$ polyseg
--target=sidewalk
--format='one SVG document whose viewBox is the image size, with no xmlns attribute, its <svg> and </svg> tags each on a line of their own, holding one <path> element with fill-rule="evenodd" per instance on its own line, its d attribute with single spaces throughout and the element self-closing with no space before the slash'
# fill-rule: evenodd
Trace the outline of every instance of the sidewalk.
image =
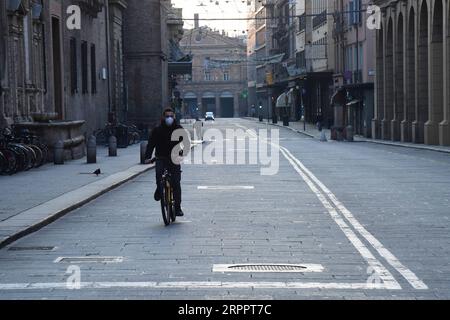
<svg viewBox="0 0 450 320">
<path fill-rule="evenodd" d="M 359 136 L 355 136 L 354 139 L 357 142 L 365 142 L 385 145 L 401 147 L 418 149 L 432 151 L 447 153 L 450 153 L 450 147 L 438 146 L 434 146 L 421 144 L 407 143 L 394 141 L 384 140 L 370 139 L 363 137 Z M 316 126 L 310 123 L 306 123 L 306 131 L 305 126 L 301 120 L 297 122 L 290 122 L 288 127 L 283 127 L 282 122 L 278 122 L 278 124 L 273 124 L 270 122 L 271 125 L 285 128 L 296 132 L 316 139 L 320 139 L 320 132 L 318 131 Z M 330 140 L 331 134 L 329 129 L 324 128 L 323 130 L 325 133 L 327 139 Z M 246 117 L 245 119 L 253 121 L 258 121 L 258 119 Z M 267 122 L 266 118 L 263 122 Z"/>
<path fill-rule="evenodd" d="M 9 176 L 0 176 L 0 248 L 1 248 L 26 235 L 36 231 L 68 213 L 95 199 L 105 193 L 154 168 L 154 165 L 140 165 L 140 145 L 136 144 L 125 149 L 118 149 L 118 157 L 109 157 L 107 148 L 98 146 L 97 151 L 97 164 L 86 164 L 86 158 L 66 162 L 63 166 L 56 166 L 50 163 L 39 168 Z M 103 173 L 98 177 L 91 173 L 100 168 Z M 193 147 L 202 142 L 191 142 Z"/>
</svg>

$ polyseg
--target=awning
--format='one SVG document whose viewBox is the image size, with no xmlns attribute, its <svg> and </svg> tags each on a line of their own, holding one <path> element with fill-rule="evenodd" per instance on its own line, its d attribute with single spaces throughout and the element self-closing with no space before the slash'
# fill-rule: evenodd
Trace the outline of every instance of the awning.
<svg viewBox="0 0 450 320">
<path fill-rule="evenodd" d="M 289 107 L 289 97 L 288 99 L 287 93 L 282 93 L 278 98 L 276 103 L 276 107 L 279 108 L 284 108 Z"/>
<path fill-rule="evenodd" d="M 362 101 L 355 99 L 357 100 L 353 100 L 346 104 L 348 106 L 352 106 L 360 103 Z"/>
<path fill-rule="evenodd" d="M 345 89 L 341 88 L 339 88 L 333 95 L 331 99 L 331 105 L 337 105 L 335 104 L 341 105 L 341 106 L 345 104 L 346 100 L 346 93 Z"/>
<path fill-rule="evenodd" d="M 192 57 L 183 53 L 178 45 L 175 41 L 171 40 L 169 41 L 170 49 L 170 55 L 168 65 L 168 70 L 170 75 L 192 75 Z"/>
<path fill-rule="evenodd" d="M 169 74 L 174 75 L 191 75 L 192 73 L 192 61 L 188 62 L 169 62 L 168 64 L 168 68 Z"/>
</svg>

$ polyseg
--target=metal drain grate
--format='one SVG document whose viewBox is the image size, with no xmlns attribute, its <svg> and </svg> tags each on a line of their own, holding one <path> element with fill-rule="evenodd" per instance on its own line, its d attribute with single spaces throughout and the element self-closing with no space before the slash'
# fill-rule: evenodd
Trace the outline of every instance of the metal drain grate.
<svg viewBox="0 0 450 320">
<path fill-rule="evenodd" d="M 218 264 L 213 266 L 213 272 L 255 272 L 278 273 L 293 273 L 316 272 L 322 272 L 324 268 L 319 264 L 255 264 L 236 264 L 232 265 L 228 264 Z"/>
<path fill-rule="evenodd" d="M 52 251 L 56 249 L 56 247 L 48 246 L 34 246 L 30 247 L 12 247 L 8 248 L 8 251 Z"/>
<path fill-rule="evenodd" d="M 73 264 L 92 263 L 119 263 L 123 262 L 123 257 L 112 257 L 92 256 L 85 256 L 81 257 L 59 257 L 53 262 L 56 263 L 66 263 Z"/>
</svg>

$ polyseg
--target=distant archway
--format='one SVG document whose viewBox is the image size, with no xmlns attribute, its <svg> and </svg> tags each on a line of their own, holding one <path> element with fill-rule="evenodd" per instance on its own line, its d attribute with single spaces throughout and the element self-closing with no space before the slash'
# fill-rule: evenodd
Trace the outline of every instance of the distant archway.
<svg viewBox="0 0 450 320">
<path fill-rule="evenodd" d="M 224 118 L 233 118 L 234 114 L 234 97 L 232 93 L 228 91 L 226 91 L 221 93 L 220 98 L 220 116 Z"/>
<path fill-rule="evenodd" d="M 211 92 L 204 92 L 202 96 L 202 104 L 201 108 L 203 115 L 207 112 L 214 112 L 216 115 L 216 108 L 217 110 L 216 101 L 216 97 L 215 93 Z"/>
<path fill-rule="evenodd" d="M 183 96 L 184 112 L 188 114 L 188 115 L 192 117 L 196 115 L 197 114 L 198 100 L 198 99 L 196 94 L 192 92 L 188 92 Z"/>
</svg>

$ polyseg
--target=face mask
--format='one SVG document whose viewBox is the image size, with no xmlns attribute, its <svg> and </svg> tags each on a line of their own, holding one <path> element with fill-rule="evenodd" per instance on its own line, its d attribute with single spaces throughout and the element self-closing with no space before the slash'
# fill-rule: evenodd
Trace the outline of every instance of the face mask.
<svg viewBox="0 0 450 320">
<path fill-rule="evenodd" d="M 174 118 L 172 117 L 167 117 L 165 120 L 166 125 L 168 126 L 172 126 L 174 122 Z"/>
</svg>

